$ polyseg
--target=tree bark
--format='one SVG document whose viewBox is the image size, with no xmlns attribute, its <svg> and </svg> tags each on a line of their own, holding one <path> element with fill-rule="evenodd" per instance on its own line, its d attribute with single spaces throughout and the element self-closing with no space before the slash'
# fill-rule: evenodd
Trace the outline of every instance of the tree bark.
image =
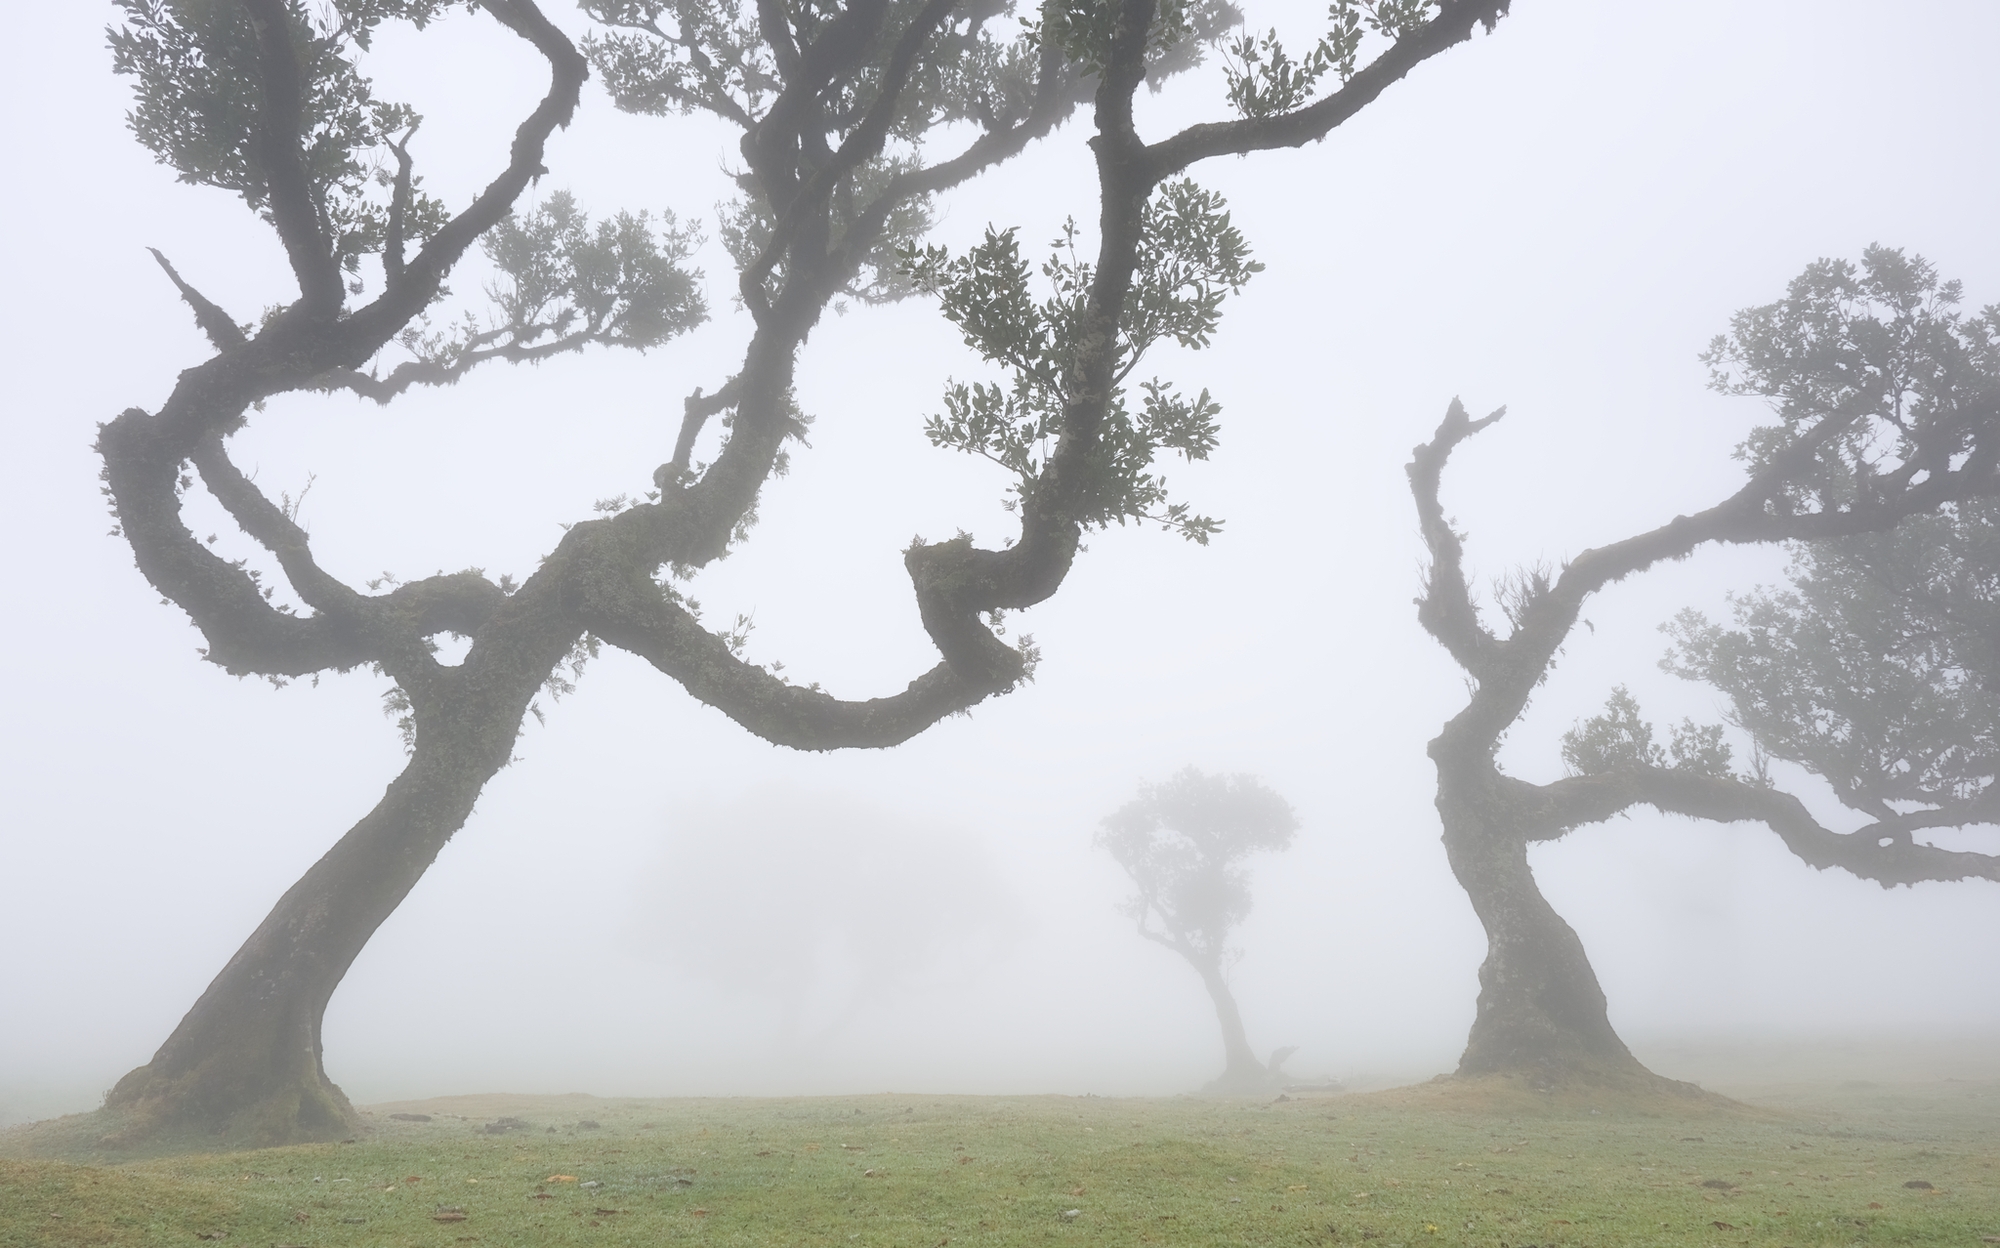
<svg viewBox="0 0 2000 1248">
<path fill-rule="evenodd" d="M 1488 832 L 1447 815 L 1444 838 L 1450 865 L 1486 931 L 1489 949 L 1479 971 L 1480 990 L 1475 1018 L 1457 1073 L 1465 1076 L 1519 1071 L 1547 1085 L 1586 1072 L 1645 1073 L 1608 1021 L 1606 999 L 1578 937 L 1541 894 L 1526 859 L 1526 838 Z"/>
<path fill-rule="evenodd" d="M 1195 964 L 1215 1006 L 1224 1041 L 1226 1064 L 1224 1073 L 1211 1087 L 1223 1089 L 1233 1086 L 1261 1082 L 1267 1070 L 1255 1056 L 1249 1045 L 1238 1007 L 1228 987 L 1220 965 L 1214 962 Z"/>
<path fill-rule="evenodd" d="M 1542 1088 L 1578 1077 L 1606 1074 L 1652 1076 L 1634 1057 L 1609 1022 L 1605 996 L 1577 934 L 1541 894 L 1526 856 L 1538 813 L 1521 800 L 1535 791 L 1514 795 L 1487 750 L 1448 731 L 1429 747 L 1439 771 L 1438 807 L 1449 864 L 1485 930 L 1489 948 L 1479 972 L 1480 989 L 1474 1022 L 1457 1074 L 1524 1073 Z"/>
<path fill-rule="evenodd" d="M 201 1135 L 257 1146 L 339 1139 L 351 1135 L 360 1123 L 345 1094 L 325 1075 L 321 1054 L 322 1017 L 333 992 L 373 933 L 406 897 L 452 835 L 463 825 L 482 786 L 507 758 L 429 757 L 421 750 L 373 809 L 290 888 L 193 1006 L 149 1063 L 125 1075 L 107 1096 L 105 1106 L 124 1121 L 106 1141 L 110 1146 Z"/>
</svg>

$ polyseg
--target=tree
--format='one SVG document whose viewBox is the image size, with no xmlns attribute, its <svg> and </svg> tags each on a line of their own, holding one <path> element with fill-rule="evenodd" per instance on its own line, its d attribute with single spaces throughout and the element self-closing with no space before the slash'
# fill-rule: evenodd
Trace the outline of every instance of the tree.
<svg viewBox="0 0 2000 1248">
<path fill-rule="evenodd" d="M 1194 66 L 1234 17 L 1218 0 L 1052 0 L 1030 21 L 984 0 L 853 0 L 852 4 L 585 0 L 599 30 L 578 49 L 530 0 L 485 0 L 476 6 L 546 60 L 550 84 L 486 189 L 454 211 L 423 190 L 416 110 L 378 97 L 358 66 L 384 22 L 429 27 L 448 0 L 118 0 L 124 24 L 110 32 L 116 70 L 134 80 L 133 133 L 184 181 L 237 193 L 282 243 L 299 296 L 253 323 L 239 322 L 158 256 L 215 352 L 184 371 L 158 411 L 129 409 L 101 427 L 106 495 L 142 574 L 204 634 L 207 659 L 231 673 L 280 681 L 361 667 L 386 675 L 410 753 L 382 800 L 284 895 L 153 1057 L 107 1096 L 120 1144 L 183 1132 L 267 1142 L 343 1136 L 354 1112 L 322 1069 L 321 1020 L 331 994 L 376 927 L 399 905 L 504 764 L 539 691 L 563 689 L 602 643 L 629 651 L 761 738 L 796 749 L 886 748 L 1031 677 L 1035 650 L 1001 641 L 998 617 L 1056 593 L 1087 530 L 1152 522 L 1202 542 L 1217 525 L 1169 498 L 1154 461 L 1165 452 L 1201 459 L 1216 444 L 1218 405 L 1131 374 L 1153 343 L 1207 344 L 1226 298 L 1258 269 L 1220 200 L 1184 178 L 1199 160 L 1320 139 L 1422 62 L 1499 20 L 1508 0 L 1335 0 L 1330 33 L 1300 62 L 1271 39 L 1235 41 L 1222 69 L 1232 116 L 1146 143 L 1133 120 L 1137 88 Z M 568 123 L 593 65 L 621 108 L 660 116 L 707 113 L 741 130 L 739 195 L 720 220 L 748 330 L 741 365 L 690 394 L 674 444 L 645 498 L 613 497 L 568 531 L 523 582 L 470 569 L 400 584 L 347 585 L 320 565 L 290 499 L 271 500 L 231 459 L 228 442 L 274 395 L 340 391 L 385 404 L 413 387 L 446 385 L 494 359 L 521 363 L 597 346 L 662 347 L 707 313 L 678 220 L 627 213 L 594 223 L 566 196 L 528 204 L 551 132 Z M 681 585 L 748 536 L 760 491 L 808 427 L 793 386 L 798 352 L 830 302 L 928 295 L 1005 380 L 952 386 L 925 432 L 936 445 L 992 458 L 1010 474 L 1020 531 L 1000 550 L 964 538 L 912 544 L 904 555 L 920 617 L 941 658 L 897 694 L 846 701 L 741 659 L 741 630 L 706 626 Z M 1040 295 L 1012 230 L 997 230 L 963 256 L 924 243 L 934 197 L 1005 161 L 1088 105 L 1100 190 L 1095 239 L 1073 228 L 1043 267 Z M 276 584 L 210 549 L 183 517 L 180 496 L 198 482 L 278 568 Z M 448 313 L 447 279 L 478 242 L 494 275 L 492 314 Z M 462 662 L 439 661 L 438 637 L 469 640 Z M 695 455 L 712 423 L 723 436 L 711 459 Z"/>
<path fill-rule="evenodd" d="M 1578 554 L 1561 569 L 1516 572 L 1495 594 L 1507 631 L 1488 626 L 1466 581 L 1462 540 L 1439 503 L 1440 476 L 1451 451 L 1504 413 L 1473 421 L 1457 401 L 1407 469 L 1432 560 L 1418 618 L 1472 679 L 1468 703 L 1431 743 L 1447 857 L 1488 935 L 1478 1005 L 1459 1074 L 1526 1074 L 1543 1086 L 1573 1078 L 1655 1082 L 1608 1022 L 1604 995 L 1577 936 L 1541 895 L 1527 863 L 1527 848 L 1639 806 L 1714 821 L 1764 823 L 1803 861 L 1887 884 L 2000 877 L 2000 857 L 1952 851 L 1916 840 L 1914 832 L 1984 819 L 1985 759 L 1968 749 L 1986 686 L 1924 648 L 1925 612 L 1961 611 L 1964 661 L 1975 663 L 1992 548 L 1969 541 L 1954 554 L 1914 562 L 1899 573 L 1925 593 L 1880 592 L 1865 579 L 1863 563 L 1882 561 L 1988 510 L 2000 489 L 2000 307 L 1969 318 L 1957 310 L 1961 292 L 1921 259 L 1871 246 L 1859 264 L 1825 259 L 1810 265 L 1778 302 L 1740 312 L 1706 355 L 1716 390 L 1770 400 L 1777 420 L 1753 429 L 1739 449 L 1750 479 L 1726 500 L 1638 535 Z M 1824 827 L 1796 796 L 1778 789 L 1762 765 L 1737 773 L 1721 725 L 1682 724 L 1663 747 L 1625 689 L 1614 690 L 1604 713 L 1570 730 L 1561 744 L 1570 775 L 1539 785 L 1501 772 L 1494 752 L 1552 666 L 1586 599 L 1599 588 L 1711 543 L 1791 543 L 1806 577 L 1792 596 L 1753 595 L 1742 603 L 1748 639 L 1683 615 L 1678 670 L 1715 681 L 1736 700 L 1737 718 L 1763 753 L 1796 760 L 1825 776 L 1872 822 L 1846 834 Z M 1964 719 L 1920 745 L 1901 699 L 1927 679 Z"/>
<path fill-rule="evenodd" d="M 1212 1091 L 1255 1091 L 1270 1081 L 1287 1051 L 1278 1051 L 1268 1066 L 1257 1059 L 1249 1045 L 1240 1012 L 1226 981 L 1226 970 L 1241 954 L 1228 945 L 1230 933 L 1252 909 L 1249 882 L 1241 862 L 1252 853 L 1287 849 L 1299 825 L 1290 804 L 1252 775 L 1207 775 L 1189 765 L 1164 782 L 1142 784 L 1139 796 L 1102 820 L 1095 840 L 1130 876 L 1137 891 L 1122 907 L 1143 937 L 1176 952 L 1198 972 L 1214 1004 L 1222 1032 L 1226 1062 L 1224 1074 L 1209 1086 Z"/>
</svg>

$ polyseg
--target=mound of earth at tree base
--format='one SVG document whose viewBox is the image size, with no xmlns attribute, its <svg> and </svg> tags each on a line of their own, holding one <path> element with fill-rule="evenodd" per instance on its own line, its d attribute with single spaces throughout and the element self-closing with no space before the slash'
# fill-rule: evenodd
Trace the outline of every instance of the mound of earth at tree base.
<svg viewBox="0 0 2000 1248">
<path fill-rule="evenodd" d="M 368 1132 L 361 1118 L 355 1117 L 340 1130 L 330 1130 L 316 1137 L 287 1137 L 256 1121 L 229 1120 L 218 1128 L 187 1120 L 165 1120 L 140 1108 L 110 1106 L 0 1130 L 0 1156 L 59 1159 L 97 1164 L 114 1164 L 198 1153 L 236 1152 L 298 1144 L 350 1143 Z"/>
<path fill-rule="evenodd" d="M 1767 1119 L 1786 1116 L 1777 1111 L 1752 1106 L 1690 1084 L 1643 1072 L 1573 1071 L 1559 1078 L 1530 1073 L 1446 1074 L 1423 1083 L 1353 1095 L 1350 1099 L 1355 1104 L 1416 1110 L 1506 1115 L 1571 1117 L 1594 1114 L 1659 1117 Z"/>
<path fill-rule="evenodd" d="M 50 1159 L 93 1164 L 113 1164 L 179 1155 L 235 1151 L 261 1146 L 256 1141 L 196 1130 L 158 1130 L 128 1110 L 103 1108 L 0 1129 L 0 1157 Z"/>
</svg>

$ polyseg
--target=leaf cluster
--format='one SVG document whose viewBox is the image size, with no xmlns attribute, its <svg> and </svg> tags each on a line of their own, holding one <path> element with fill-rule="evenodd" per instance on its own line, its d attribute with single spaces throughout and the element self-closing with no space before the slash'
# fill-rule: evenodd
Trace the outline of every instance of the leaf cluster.
<svg viewBox="0 0 2000 1248">
<path fill-rule="evenodd" d="M 410 384 L 447 385 L 492 358 L 529 364 L 595 344 L 647 350 L 695 327 L 709 316 L 699 271 L 686 263 L 701 241 L 698 229 L 681 226 L 673 213 L 623 212 L 594 224 L 566 190 L 553 192 L 538 206 L 503 217 L 481 241 L 496 274 L 486 290 L 495 314 L 484 319 L 469 313 L 440 329 L 422 317 L 396 337 L 409 359 L 384 376 L 340 373 L 324 381 L 385 402 Z"/>
<path fill-rule="evenodd" d="M 662 213 L 657 230 L 648 212 L 622 212 L 594 227 L 568 192 L 558 191 L 526 214 L 510 214 L 487 235 L 483 248 L 505 280 L 489 290 L 518 341 L 531 342 L 545 335 L 576 336 L 645 350 L 699 323 L 707 313 L 698 284 L 702 273 L 682 266 L 701 240 L 697 230 L 679 228 L 671 210 Z"/>
<path fill-rule="evenodd" d="M 232 191 L 269 219 L 268 162 L 262 149 L 268 109 L 261 82 L 251 68 L 259 64 L 257 36 L 246 7 L 231 0 L 115 0 L 124 24 L 107 31 L 115 72 L 134 78 L 134 105 L 126 118 L 133 135 L 182 181 Z M 318 5 L 288 0 L 292 44 L 303 86 L 299 137 L 309 189 L 334 254 L 351 273 L 363 256 L 382 251 L 389 227 L 396 147 L 421 121 L 409 105 L 379 100 L 357 66 L 377 27 L 393 19 L 424 27 L 453 5 L 446 0 L 340 0 Z M 447 212 L 412 179 L 402 222 L 403 237 L 422 240 L 442 226 Z"/>
<path fill-rule="evenodd" d="M 1718 393 L 1764 397 L 1770 402 L 1778 422 L 1755 429 L 1737 453 L 1756 472 L 1830 420 L 1844 423 L 1839 435 L 1820 447 L 1810 471 L 1797 474 L 1777 504 L 1795 511 L 1853 506 L 1955 466 L 2000 402 L 2000 304 L 1969 318 L 1960 311 L 1961 283 L 1943 280 L 1924 258 L 1877 245 L 1865 249 L 1860 265 L 1844 259 L 1819 259 L 1790 283 L 1785 299 L 1739 312 L 1703 355 Z"/>
<path fill-rule="evenodd" d="M 1829 782 L 1845 805 L 1883 820 L 1901 804 L 1948 807 L 1979 803 L 2000 771 L 2000 509 L 1983 500 L 1912 518 L 1892 531 L 1793 547 L 1787 585 L 1732 597 L 1733 627 L 1713 622 L 1697 611 L 1684 611 L 1665 629 L 1675 644 L 1663 667 L 1714 686 L 1729 696 L 1736 721 L 1771 755 L 1801 765 Z"/>
<path fill-rule="evenodd" d="M 1320 80 L 1330 73 L 1343 85 L 1355 75 L 1361 46 L 1369 33 L 1400 41 L 1430 21 L 1438 0 L 1334 0 L 1328 11 L 1329 28 L 1308 53 L 1296 58 L 1285 49 L 1274 28 L 1261 35 L 1245 34 L 1225 45 L 1223 58 L 1227 100 L 1240 115 L 1249 118 L 1267 117 L 1295 110 L 1312 100 Z"/>
<path fill-rule="evenodd" d="M 1204 545 L 1221 524 L 1168 500 L 1166 481 L 1152 470 L 1161 451 L 1176 451 L 1189 461 L 1205 459 L 1217 444 L 1220 407 L 1205 390 L 1191 400 L 1157 378 L 1142 382 L 1136 412 L 1124 385 L 1149 347 L 1166 340 L 1197 351 L 1211 343 L 1225 299 L 1263 269 L 1230 219 L 1221 196 L 1184 179 L 1162 186 L 1147 206 L 1122 331 L 1113 346 L 1113 391 L 1097 433 L 1090 498 L 1079 519 L 1093 528 L 1147 519 Z M 940 245 L 904 253 L 911 282 L 939 299 L 944 315 L 962 330 L 966 344 L 1012 373 L 1007 385 L 952 381 L 945 394 L 945 411 L 926 420 L 926 433 L 932 444 L 986 457 L 1016 476 L 1007 505 L 1016 506 L 1035 496 L 1054 445 L 1065 435 L 1067 408 L 1078 399 L 1078 361 L 1094 345 L 1087 340 L 1095 267 L 1078 256 L 1076 227 L 1070 221 L 1039 270 L 1048 293 L 1037 299 L 1014 230 L 988 231 L 983 242 L 957 258 Z"/>
<path fill-rule="evenodd" d="M 968 121 L 991 133 L 1021 124 L 1033 107 L 1042 72 L 1032 39 L 994 29 L 993 19 L 1011 13 L 1011 4 L 972 4 L 941 30 L 896 96 L 881 149 L 853 163 L 831 188 L 831 246 L 837 250 L 860 225 L 869 238 L 848 261 L 856 274 L 845 293 L 866 302 L 887 302 L 912 293 L 897 260 L 898 249 L 915 245 L 933 224 L 928 195 L 891 195 L 892 186 L 921 168 L 925 141 L 941 127 Z M 607 29 L 584 40 L 585 50 L 619 108 L 644 115 L 708 113 L 753 133 L 772 116 L 788 79 L 757 8 L 728 0 L 584 0 L 583 9 Z M 856 135 L 880 97 L 895 38 L 925 7 L 920 0 L 895 0 L 851 71 L 837 74 L 818 91 L 811 116 L 785 118 L 805 130 L 798 157 L 805 166 L 824 160 Z M 766 258 L 781 222 L 767 177 L 748 169 L 737 177 L 739 196 L 720 207 L 720 237 L 741 270 L 761 267 L 766 294 L 785 280 L 785 257 Z M 784 5 L 783 42 L 803 48 L 845 10 L 832 2 Z M 878 227 L 870 213 L 886 209 L 888 218 Z"/>
<path fill-rule="evenodd" d="M 1723 725 L 1698 725 L 1689 717 L 1672 730 L 1669 744 L 1664 747 L 1655 742 L 1653 725 L 1641 718 L 1638 705 L 1625 686 L 1614 687 L 1603 713 L 1579 722 L 1561 738 L 1562 758 L 1572 774 L 1600 775 L 1645 768 L 1679 770 L 1714 778 L 1732 777 L 1732 748 L 1723 738 Z"/>
<path fill-rule="evenodd" d="M 1219 41 L 1227 30 L 1241 24 L 1241 12 L 1227 0 L 1159 0 L 1154 5 L 1142 55 L 1148 83 L 1157 91 L 1167 77 L 1199 65 L 1206 47 Z M 1109 61 L 1126 7 L 1120 0 L 1045 0 L 1035 21 L 1026 28 L 1030 46 L 1057 48 L 1068 62 L 1086 74 L 1097 75 Z"/>
</svg>

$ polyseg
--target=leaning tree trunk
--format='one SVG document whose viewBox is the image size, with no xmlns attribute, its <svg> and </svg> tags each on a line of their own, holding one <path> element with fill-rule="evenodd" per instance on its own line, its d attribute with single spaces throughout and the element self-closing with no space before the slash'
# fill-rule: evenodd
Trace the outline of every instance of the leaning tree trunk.
<svg viewBox="0 0 2000 1248">
<path fill-rule="evenodd" d="M 1250 1048 L 1238 1007 L 1228 987 L 1219 962 L 1195 964 L 1215 1005 L 1224 1041 L 1226 1062 L 1225 1073 L 1209 1086 L 1216 1090 L 1227 1090 L 1233 1087 L 1260 1085 L 1268 1072 Z"/>
<path fill-rule="evenodd" d="M 1490 948 L 1479 972 L 1480 988 L 1475 1019 L 1458 1074 L 1525 1073 L 1541 1088 L 1592 1075 L 1651 1075 L 1634 1057 L 1609 1022 L 1604 995 L 1578 936 L 1541 894 L 1527 860 L 1528 833 L 1495 784 L 1471 783 L 1441 767 L 1440 809 L 1448 860 L 1485 930 Z"/>
<path fill-rule="evenodd" d="M 379 804 L 294 884 L 221 971 L 148 1064 L 125 1075 L 106 1097 L 106 1108 L 123 1119 L 121 1128 L 104 1141 L 114 1147 L 176 1137 L 203 1136 L 259 1146 L 336 1139 L 352 1134 L 359 1121 L 343 1092 L 325 1076 L 321 1058 L 321 1023 L 332 993 L 371 936 L 406 897 L 452 835 L 464 824 L 482 787 L 508 758 L 508 750 L 465 753 L 419 750 Z"/>
</svg>

